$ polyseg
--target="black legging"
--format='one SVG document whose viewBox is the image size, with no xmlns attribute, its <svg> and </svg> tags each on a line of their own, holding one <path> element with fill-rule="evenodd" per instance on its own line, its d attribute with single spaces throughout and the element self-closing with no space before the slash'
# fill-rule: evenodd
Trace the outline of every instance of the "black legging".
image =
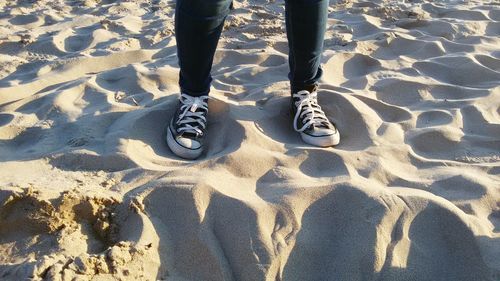
<svg viewBox="0 0 500 281">
<path fill-rule="evenodd" d="M 232 0 L 177 0 L 175 20 L 175 27 L 179 64 L 181 69 L 179 82 L 182 92 L 193 96 L 208 95 L 212 78 L 210 74 L 214 55 L 226 17 L 232 4 Z M 329 0 L 285 0 L 287 36 L 289 43 L 289 61 L 290 71 L 288 76 L 293 92 L 316 85 L 322 74 L 320 66 L 320 60 L 323 48 L 323 42 L 327 19 Z"/>
</svg>

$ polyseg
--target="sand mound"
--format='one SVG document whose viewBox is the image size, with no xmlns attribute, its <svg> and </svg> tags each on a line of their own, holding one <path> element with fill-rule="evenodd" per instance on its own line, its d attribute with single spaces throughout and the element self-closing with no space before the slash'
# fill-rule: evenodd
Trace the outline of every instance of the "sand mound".
<svg viewBox="0 0 500 281">
<path fill-rule="evenodd" d="M 150 250 L 153 244 L 148 244 L 141 247 L 137 244 L 119 240 L 117 221 L 119 201 L 111 197 L 99 197 L 81 194 L 77 191 L 63 192 L 59 197 L 49 198 L 47 193 L 43 194 L 37 190 L 31 188 L 22 191 L 8 190 L 2 190 L 2 204 L 0 208 L 0 222 L 3 227 L 0 231 L 1 243 L 0 250 L 2 254 L 0 270 L 0 277 L 10 280 L 24 280 L 28 278 L 35 280 L 70 280 L 79 276 L 90 279 L 95 277 L 113 279 L 128 278 L 153 279 L 157 274 L 143 272 L 144 265 L 151 260 Z"/>
</svg>

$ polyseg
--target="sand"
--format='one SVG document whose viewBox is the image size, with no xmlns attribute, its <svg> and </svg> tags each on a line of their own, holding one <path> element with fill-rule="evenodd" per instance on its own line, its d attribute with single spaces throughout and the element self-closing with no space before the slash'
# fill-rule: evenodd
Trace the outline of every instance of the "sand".
<svg viewBox="0 0 500 281">
<path fill-rule="evenodd" d="M 0 280 L 172 280 L 176 281 L 261 280 L 399 280 L 500 280 L 500 4 L 496 1 L 331 1 L 323 62 L 325 73 L 318 96 L 326 113 L 338 126 L 343 137 L 338 147 L 322 149 L 305 145 L 292 129 L 289 111 L 288 65 L 282 1 L 245 0 L 235 2 L 215 57 L 207 150 L 198 161 L 184 161 L 174 156 L 164 144 L 164 127 L 172 115 L 178 96 L 178 70 L 173 23 L 175 1 L 126 1 L 0 0 Z"/>
</svg>

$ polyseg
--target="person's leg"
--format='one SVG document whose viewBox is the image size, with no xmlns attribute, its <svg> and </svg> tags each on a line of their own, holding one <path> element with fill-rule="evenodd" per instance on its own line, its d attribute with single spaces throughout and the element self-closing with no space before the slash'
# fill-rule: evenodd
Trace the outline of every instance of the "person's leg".
<svg viewBox="0 0 500 281">
<path fill-rule="evenodd" d="M 209 94 L 210 84 L 212 79 L 210 73 L 214 55 L 223 26 L 226 17 L 229 11 L 231 0 L 177 0 L 176 6 L 175 25 L 175 33 L 177 44 L 177 52 L 180 69 L 179 84 L 182 93 L 192 96 L 200 96 Z"/>
<path fill-rule="evenodd" d="M 317 94 L 318 82 L 322 75 L 322 70 L 320 66 L 324 37 L 328 15 L 329 0 L 285 0 L 286 6 L 286 19 L 287 35 L 289 43 L 289 62 L 290 70 L 289 75 L 292 97 L 291 101 L 292 111 L 294 115 L 293 125 L 295 130 L 300 133 L 301 137 L 305 142 L 313 145 L 322 147 L 331 146 L 338 144 L 340 140 L 340 135 L 335 125 L 330 122 L 321 108 L 318 103 Z"/>
<path fill-rule="evenodd" d="M 210 73 L 214 55 L 223 26 L 225 18 L 229 11 L 231 0 L 176 0 L 175 31 L 177 43 L 178 58 L 180 69 L 179 82 L 181 93 L 178 107 L 168 126 L 166 134 L 166 142 L 173 153 L 183 158 L 194 159 L 200 156 L 203 151 L 207 124 L 208 106 L 208 94 L 210 89 L 211 77 Z"/>
<path fill-rule="evenodd" d="M 286 10 L 286 22 L 287 34 L 289 45 L 289 64 L 290 68 L 289 77 L 291 85 L 292 93 L 305 89 L 310 89 L 312 85 L 316 85 L 321 77 L 322 73 L 320 62 L 323 46 L 324 37 L 328 15 L 329 0 L 285 0 Z"/>
</svg>

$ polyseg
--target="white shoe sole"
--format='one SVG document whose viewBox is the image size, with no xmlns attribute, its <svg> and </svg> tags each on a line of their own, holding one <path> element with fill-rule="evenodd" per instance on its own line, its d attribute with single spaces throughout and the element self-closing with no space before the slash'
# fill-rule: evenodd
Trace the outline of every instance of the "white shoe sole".
<svg viewBox="0 0 500 281">
<path fill-rule="evenodd" d="M 171 151 L 176 155 L 182 158 L 190 160 L 193 160 L 197 158 L 201 155 L 203 151 L 203 147 L 201 147 L 197 149 L 190 149 L 183 146 L 178 143 L 175 139 L 171 131 L 170 126 L 167 129 L 167 144 Z"/>
<path fill-rule="evenodd" d="M 311 136 L 302 132 L 300 134 L 303 141 L 309 144 L 320 147 L 328 147 L 337 145 L 340 141 L 340 134 L 337 130 L 336 134 L 324 136 L 314 137 L 316 136 Z"/>
</svg>

